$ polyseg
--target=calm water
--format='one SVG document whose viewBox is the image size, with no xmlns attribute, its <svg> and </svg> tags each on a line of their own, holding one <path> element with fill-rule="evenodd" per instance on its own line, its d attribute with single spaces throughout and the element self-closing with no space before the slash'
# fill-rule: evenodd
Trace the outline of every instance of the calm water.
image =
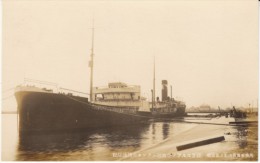
<svg viewBox="0 0 260 163">
<path fill-rule="evenodd" d="M 114 153 L 129 153 L 139 151 L 157 145 L 199 125 L 198 124 L 169 122 L 156 121 L 144 125 L 120 127 L 116 128 L 112 128 L 100 129 L 78 133 L 67 133 L 23 135 L 18 136 L 16 114 L 4 114 L 2 117 L 2 160 L 80 160 L 84 161 L 91 160 L 118 160 L 118 158 L 113 156 Z M 233 146 L 232 151 L 237 151 L 250 150 L 254 151 L 257 147 L 257 132 L 255 132 L 255 128 L 248 129 L 234 128 L 235 127 L 229 129 L 233 136 L 232 142 L 226 142 L 228 146 Z M 249 139 L 247 134 L 249 131 L 252 133 Z M 255 158 L 258 152 L 254 152 L 254 156 Z M 193 150 L 198 152 L 195 147 Z"/>
</svg>

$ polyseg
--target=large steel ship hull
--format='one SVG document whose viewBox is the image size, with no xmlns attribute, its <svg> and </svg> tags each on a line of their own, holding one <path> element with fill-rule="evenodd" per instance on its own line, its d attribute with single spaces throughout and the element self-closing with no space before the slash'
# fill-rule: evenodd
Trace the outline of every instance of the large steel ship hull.
<svg viewBox="0 0 260 163">
<path fill-rule="evenodd" d="M 14 93 L 18 104 L 19 118 L 19 130 L 23 132 L 38 131 L 54 131 L 77 130 L 85 130 L 91 128 L 96 128 L 109 126 L 128 125 L 147 122 L 150 117 L 133 114 L 122 113 L 99 109 L 94 107 L 89 103 L 87 98 L 80 97 L 74 96 L 70 96 L 62 94 L 46 93 L 42 92 L 33 92 L 22 91 Z"/>
</svg>

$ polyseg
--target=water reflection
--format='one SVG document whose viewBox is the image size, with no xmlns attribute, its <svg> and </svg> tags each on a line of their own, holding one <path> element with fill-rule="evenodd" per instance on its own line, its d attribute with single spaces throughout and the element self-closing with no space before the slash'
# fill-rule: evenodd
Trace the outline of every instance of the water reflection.
<svg viewBox="0 0 260 163">
<path fill-rule="evenodd" d="M 163 123 L 163 127 L 162 125 L 163 129 L 163 139 L 164 139 L 168 138 L 169 132 L 169 123 Z"/>
<path fill-rule="evenodd" d="M 96 161 L 113 161 L 119 159 L 112 156 L 113 153 L 129 153 L 139 151 L 143 151 L 143 149 L 148 149 L 153 146 L 157 146 L 166 141 L 174 142 L 180 133 L 184 133 L 184 131 L 189 131 L 199 124 L 181 123 L 173 121 L 157 121 L 153 121 L 143 125 L 126 126 L 114 128 L 106 128 L 83 132 L 36 134 L 22 134 L 18 137 L 17 132 L 17 128 L 11 128 L 7 125 L 3 129 L 3 145 L 5 160 L 30 161 Z M 222 144 L 215 144 L 217 152 L 219 152 L 217 148 L 221 146 L 221 149 L 226 149 L 226 152 L 242 152 L 247 151 L 257 155 L 257 146 L 258 142 L 257 127 L 228 126 L 219 128 L 231 134 L 225 135 L 230 140 Z M 10 116 L 5 118 L 6 124 L 11 124 L 15 122 L 15 117 Z M 209 148 L 205 146 L 204 148 L 206 152 Z M 201 147 L 199 152 L 203 152 L 203 148 Z M 10 139 L 14 141 L 14 143 L 10 143 Z M 213 126 L 207 125 L 210 129 Z M 194 147 L 194 151 L 198 151 Z"/>
<path fill-rule="evenodd" d="M 16 160 L 63 160 L 112 160 L 117 159 L 112 157 L 112 152 L 134 152 L 160 142 L 175 134 L 180 132 L 184 129 L 187 124 L 183 124 L 171 122 L 159 122 L 154 121 L 147 124 L 128 126 L 105 128 L 90 131 L 82 132 L 53 133 L 43 134 L 20 134 L 19 139 L 16 155 Z"/>
<path fill-rule="evenodd" d="M 87 151 L 96 153 L 99 151 L 107 151 L 107 155 L 112 152 L 108 152 L 115 148 L 118 150 L 122 149 L 123 150 L 128 148 L 128 147 L 136 149 L 140 147 L 141 136 L 149 129 L 150 124 L 142 124 L 144 125 L 133 126 L 115 127 L 96 130 L 92 131 L 71 133 L 70 132 L 64 133 L 59 133 L 37 134 L 29 134 L 21 133 L 19 137 L 18 153 L 15 160 L 28 160 L 27 155 L 30 154 L 34 154 L 36 157 L 31 158 L 31 160 L 45 159 L 43 158 L 39 158 L 36 156 L 42 153 L 48 154 L 55 153 L 66 153 L 73 154 L 73 152 L 77 152 L 82 151 L 87 152 Z"/>
</svg>

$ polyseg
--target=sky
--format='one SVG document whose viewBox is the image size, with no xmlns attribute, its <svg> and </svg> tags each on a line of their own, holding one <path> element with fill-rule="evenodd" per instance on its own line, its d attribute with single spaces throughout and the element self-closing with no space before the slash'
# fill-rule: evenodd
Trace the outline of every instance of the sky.
<svg viewBox="0 0 260 163">
<path fill-rule="evenodd" d="M 256 106 L 258 95 L 258 2 L 254 0 L 179 0 L 152 1 L 146 0 L 137 1 L 117 0 L 111 1 L 71 0 L 4 0 L 3 4 L 2 73 L 2 101 L 4 110 L 16 110 L 16 102 L 14 96 L 14 87 L 23 83 L 24 78 L 29 78 L 57 83 L 62 87 L 89 93 L 89 83 L 90 71 L 88 64 L 90 58 L 92 21 L 94 17 L 95 32 L 94 45 L 94 86 L 106 86 L 110 82 L 124 82 L 130 85 L 141 85 L 141 95 L 151 100 L 151 91 L 153 84 L 153 63 L 155 57 L 156 73 L 156 96 L 161 97 L 161 80 L 168 80 L 169 86 L 172 85 L 172 94 L 175 99 L 183 100 L 188 107 L 204 104 L 222 108 L 234 106 L 246 107 L 250 104 Z"/>
</svg>

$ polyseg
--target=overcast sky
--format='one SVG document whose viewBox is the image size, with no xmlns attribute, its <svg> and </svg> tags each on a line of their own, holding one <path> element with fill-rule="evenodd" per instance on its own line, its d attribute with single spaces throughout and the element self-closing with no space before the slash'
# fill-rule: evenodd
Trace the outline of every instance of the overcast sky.
<svg viewBox="0 0 260 163">
<path fill-rule="evenodd" d="M 94 86 L 104 86 L 111 82 L 124 82 L 128 84 L 141 86 L 142 95 L 150 99 L 152 86 L 153 72 L 153 60 L 155 56 L 156 68 L 156 95 L 161 97 L 161 80 L 168 80 L 169 85 L 173 86 L 173 97 L 178 98 L 186 102 L 188 107 L 208 104 L 214 107 L 246 106 L 250 103 L 255 105 L 258 96 L 258 0 L 207 0 L 129 1 L 47 0 L 26 0 L 4 0 L 3 5 L 3 98 L 11 96 L 13 91 L 4 91 L 22 83 L 24 78 L 30 78 L 58 83 L 62 87 L 89 92 L 89 73 L 88 62 L 90 58 L 92 18 L 95 18 L 95 27 Z M 17 106 L 13 96 L 3 101 L 4 109 L 12 109 Z"/>
</svg>

